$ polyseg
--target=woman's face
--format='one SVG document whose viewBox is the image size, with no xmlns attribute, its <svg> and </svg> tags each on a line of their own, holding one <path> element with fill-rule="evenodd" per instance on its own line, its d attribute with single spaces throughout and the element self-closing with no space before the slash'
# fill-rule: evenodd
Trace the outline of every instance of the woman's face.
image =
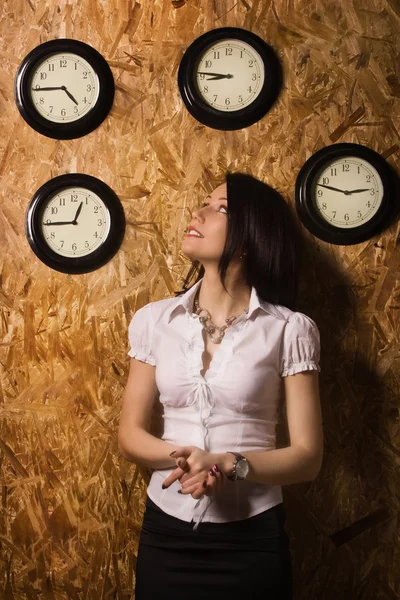
<svg viewBox="0 0 400 600">
<path fill-rule="evenodd" d="M 216 188 L 209 196 L 207 196 L 198 209 L 193 210 L 192 215 L 192 219 L 189 224 L 186 234 L 182 242 L 182 250 L 189 258 L 198 260 L 202 264 L 209 261 L 219 261 L 224 248 L 227 232 L 227 189 L 226 182 Z M 190 228 L 194 228 L 202 236 L 199 236 Z"/>
</svg>

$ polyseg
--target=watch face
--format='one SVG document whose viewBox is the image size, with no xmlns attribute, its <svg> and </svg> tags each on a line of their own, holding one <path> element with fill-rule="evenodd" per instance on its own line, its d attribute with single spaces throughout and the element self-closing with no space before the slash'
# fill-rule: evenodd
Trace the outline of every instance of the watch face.
<svg viewBox="0 0 400 600">
<path fill-rule="evenodd" d="M 18 109 L 25 121 L 38 132 L 49 137 L 59 139 L 70 139 L 79 137 L 91 132 L 100 125 L 110 111 L 114 97 L 114 80 L 110 69 L 106 61 L 94 48 L 78 40 L 58 39 L 39 45 L 26 56 L 18 68 L 15 80 L 14 93 Z"/>
<path fill-rule="evenodd" d="M 333 160 L 326 165 L 316 174 L 313 184 L 313 196 L 316 210 L 323 219 L 333 226 L 344 229 L 362 226 L 375 216 L 381 205 L 384 190 L 381 178 L 376 168 L 366 160 L 360 157 L 350 156 L 345 156 Z"/>
<path fill-rule="evenodd" d="M 80 119 L 90 111 L 97 101 L 99 93 L 99 80 L 93 67 L 79 55 L 70 53 L 58 53 L 49 56 L 32 69 L 30 92 L 31 100 L 38 113 L 48 120 L 56 123 L 65 122 L 71 123 Z"/>
<path fill-rule="evenodd" d="M 396 174 L 381 156 L 371 149 L 358 144 L 344 143 L 328 146 L 318 151 L 305 162 L 297 176 L 295 190 L 296 210 L 304 226 L 317 237 L 327 242 L 342 245 L 355 244 L 365 241 L 389 225 L 396 211 L 396 200 L 398 184 Z"/>
<path fill-rule="evenodd" d="M 95 270 L 109 261 L 119 248 L 123 240 L 125 228 L 125 219 L 122 206 L 116 194 L 103 182 L 93 177 L 82 174 L 68 174 L 53 179 L 42 186 L 34 195 L 28 207 L 26 218 L 26 235 L 33 251 L 45 264 L 56 270 L 67 273 L 83 273 Z"/>
<path fill-rule="evenodd" d="M 266 42 L 252 32 L 243 29 L 226 27 L 209 31 L 198 38 L 189 46 L 181 60 L 178 72 L 178 85 L 184 103 L 189 112 L 200 122 L 212 128 L 224 130 L 234 130 L 249 126 L 262 118 L 276 101 L 282 86 L 282 68 L 275 52 Z"/>
<path fill-rule="evenodd" d="M 255 48 L 242 40 L 224 39 L 208 47 L 200 57 L 197 67 L 197 84 L 200 95 L 208 105 L 218 110 L 230 112 L 240 110 L 250 105 L 257 98 L 261 91 L 265 80 L 265 73 L 263 60 Z"/>
<path fill-rule="evenodd" d="M 243 479 L 247 476 L 249 469 L 249 467 L 246 459 L 239 459 L 236 465 L 236 473 L 238 478 Z"/>
</svg>

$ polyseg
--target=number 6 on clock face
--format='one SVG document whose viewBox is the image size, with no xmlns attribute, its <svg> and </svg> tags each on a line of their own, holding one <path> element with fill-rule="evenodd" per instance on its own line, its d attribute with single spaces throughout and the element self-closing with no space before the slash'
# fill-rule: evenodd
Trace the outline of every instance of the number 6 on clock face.
<svg viewBox="0 0 400 600">
<path fill-rule="evenodd" d="M 110 111 L 114 96 L 114 81 L 110 68 L 102 55 L 89 45 L 77 40 L 67 39 L 58 39 L 46 42 L 33 49 L 24 59 L 17 70 L 14 89 L 16 104 L 22 116 L 29 125 L 41 134 L 58 139 L 72 139 L 88 134 L 100 125 Z"/>
<path fill-rule="evenodd" d="M 93 67 L 79 55 L 68 53 L 60 53 L 51 56 L 39 64 L 33 72 L 29 91 L 32 102 L 38 113 L 48 120 L 54 123 L 69 123 L 81 118 L 92 110 L 98 100 L 99 90 L 99 79 Z"/>
<path fill-rule="evenodd" d="M 29 204 L 26 216 L 26 232 L 29 243 L 35 254 L 47 265 L 56 270 L 66 273 L 83 273 L 95 270 L 109 261 L 119 248 L 123 240 L 125 228 L 125 220 L 123 208 L 116 194 L 103 182 L 91 176 L 80 174 L 68 174 L 54 178 L 37 190 Z"/>
<path fill-rule="evenodd" d="M 323 148 L 310 157 L 303 165 L 296 179 L 295 191 L 296 209 L 301 220 L 308 230 L 322 240 L 335 244 L 346 245 L 359 243 L 368 239 L 380 231 L 389 224 L 396 211 L 397 178 L 395 173 L 381 156 L 371 149 L 362 145 L 349 143 L 340 143 Z"/>
<path fill-rule="evenodd" d="M 249 126 L 263 117 L 273 105 L 281 89 L 282 81 L 282 71 L 280 63 L 273 49 L 263 40 L 252 32 L 239 28 L 225 27 L 207 32 L 198 38 L 189 46 L 181 60 L 178 73 L 178 85 L 184 103 L 187 109 L 198 121 L 212 128 L 223 130 L 234 130 Z"/>
</svg>

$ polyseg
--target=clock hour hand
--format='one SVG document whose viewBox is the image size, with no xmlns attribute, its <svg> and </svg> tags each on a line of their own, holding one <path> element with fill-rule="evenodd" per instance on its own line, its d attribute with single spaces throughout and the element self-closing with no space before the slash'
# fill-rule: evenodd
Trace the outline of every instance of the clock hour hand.
<svg viewBox="0 0 400 600">
<path fill-rule="evenodd" d="M 72 94 L 67 90 L 66 86 L 59 86 L 57 87 L 43 87 L 37 88 L 39 87 L 32 88 L 33 91 L 51 91 L 60 90 L 65 91 L 65 92 L 72 101 L 77 105 L 78 105 L 78 103 Z"/>
<path fill-rule="evenodd" d="M 78 103 L 75 99 L 73 95 L 67 90 L 66 86 L 61 86 L 61 88 L 76 105 L 78 105 Z"/>
<path fill-rule="evenodd" d="M 358 193 L 368 191 L 372 188 L 364 188 L 362 189 L 358 189 L 346 191 L 348 195 L 349 194 Z"/>
<path fill-rule="evenodd" d="M 82 201 L 79 206 L 75 215 L 75 217 L 73 221 L 72 220 L 72 224 L 77 225 L 77 220 L 80 213 L 82 209 L 83 203 Z"/>
<path fill-rule="evenodd" d="M 233 76 L 232 74 L 224 74 L 208 72 L 198 72 L 199 75 L 204 75 L 211 76 L 207 78 L 207 81 L 214 80 L 226 79 L 230 79 L 234 77 Z"/>
</svg>

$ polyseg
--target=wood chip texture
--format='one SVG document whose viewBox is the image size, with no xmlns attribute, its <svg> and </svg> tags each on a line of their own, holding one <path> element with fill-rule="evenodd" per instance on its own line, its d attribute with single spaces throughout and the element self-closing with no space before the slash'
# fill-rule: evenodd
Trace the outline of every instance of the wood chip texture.
<svg viewBox="0 0 400 600">
<path fill-rule="evenodd" d="M 335 142 L 362 143 L 381 153 L 399 174 L 400 80 L 399 40 L 400 6 L 398 0 L 143 0 L 128 2 L 124 0 L 1 0 L 0 11 L 0 597 L 6 600 L 28 598 L 89 600 L 134 598 L 136 556 L 149 474 L 118 456 L 116 434 L 122 393 L 129 368 L 127 329 L 133 313 L 146 303 L 172 296 L 180 287 L 190 264 L 179 248 L 193 207 L 231 170 L 247 171 L 278 189 L 294 210 L 294 185 L 299 168 L 315 151 Z M 399 496 L 400 232 L 397 220 L 381 234 L 354 246 L 336 246 L 320 241 L 303 228 L 307 250 L 302 275 L 301 308 L 320 325 L 322 349 L 320 382 L 325 444 L 323 468 L 315 481 L 283 488 L 293 560 L 295 598 L 393 600 L 400 596 Z M 210 129 L 197 122 L 184 108 L 177 86 L 177 72 L 184 50 L 198 36 L 211 29 L 225 26 L 243 27 L 261 36 L 276 49 L 284 68 L 284 89 L 267 116 L 248 128 L 227 132 Z M 98 49 L 110 64 L 117 85 L 113 108 L 102 126 L 83 138 L 61 141 L 44 137 L 28 127 L 15 106 L 13 88 L 16 69 L 27 53 L 40 43 L 62 37 L 79 39 Z M 25 211 L 34 192 L 47 180 L 71 171 L 95 175 L 113 188 L 122 201 L 127 220 L 126 236 L 119 253 L 101 269 L 85 275 L 66 275 L 49 269 L 35 257 L 25 237 Z M 278 445 L 288 445 L 287 425 L 282 407 L 278 427 Z"/>
</svg>

